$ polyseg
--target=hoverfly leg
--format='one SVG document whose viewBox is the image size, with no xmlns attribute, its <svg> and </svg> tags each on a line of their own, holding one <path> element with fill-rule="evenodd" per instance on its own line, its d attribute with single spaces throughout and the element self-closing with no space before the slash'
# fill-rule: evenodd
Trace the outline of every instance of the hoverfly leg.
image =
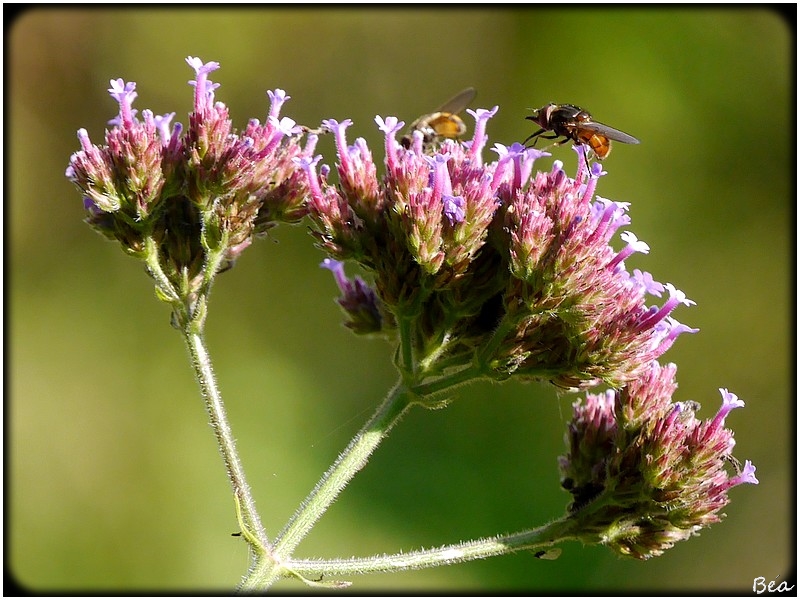
<svg viewBox="0 0 800 600">
<path fill-rule="evenodd" d="M 584 153 L 586 162 L 587 170 L 590 170 L 591 162 L 593 159 L 600 160 L 596 153 L 591 147 L 586 144 L 579 144 L 585 147 Z"/>
<path fill-rule="evenodd" d="M 544 129 L 540 129 L 540 130 L 532 134 L 525 139 L 522 143 L 523 146 L 526 146 L 528 141 L 532 139 L 532 138 L 537 138 L 543 134 L 548 130 Z M 532 145 L 533 146 L 534 146 L 537 140 L 535 139 Z"/>
<path fill-rule="evenodd" d="M 572 140 L 570 139 L 572 138 L 566 137 L 564 139 L 559 141 L 555 141 L 552 143 L 542 148 L 542 150 L 546 150 L 556 145 L 562 145 Z M 546 136 L 543 135 L 539 137 L 546 139 L 556 140 L 562 136 L 558 135 L 554 135 Z"/>
<path fill-rule="evenodd" d="M 523 143 L 526 147 L 535 147 L 536 143 L 539 139 L 557 139 L 560 135 L 543 135 L 547 130 L 543 129 L 528 137 Z M 529 146 L 525 145 L 531 138 L 535 138 L 533 143 Z"/>
</svg>

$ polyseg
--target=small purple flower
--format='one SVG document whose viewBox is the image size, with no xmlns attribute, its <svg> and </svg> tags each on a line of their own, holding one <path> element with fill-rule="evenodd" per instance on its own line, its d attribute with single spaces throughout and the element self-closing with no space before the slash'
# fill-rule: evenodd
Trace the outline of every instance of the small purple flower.
<svg viewBox="0 0 800 600">
<path fill-rule="evenodd" d="M 383 324 L 383 319 L 379 305 L 379 301 L 374 291 L 358 276 L 351 280 L 347 278 L 344 272 L 344 266 L 342 262 L 327 258 L 319 265 L 332 272 L 341 293 L 341 297 L 337 301 L 349 318 L 344 324 L 358 334 L 368 334 L 381 332 Z"/>
<path fill-rule="evenodd" d="M 320 265 L 320 267 L 331 271 L 340 290 L 343 295 L 349 291 L 350 283 L 345 275 L 344 262 L 335 260 L 329 258 L 325 258 Z"/>
<path fill-rule="evenodd" d="M 725 419 L 732 409 L 744 407 L 745 403 L 734 394 L 729 392 L 724 388 L 719 389 L 723 399 L 723 402 L 721 407 L 715 416 L 711 423 L 708 431 L 705 435 L 710 435 L 725 426 L 724 425 Z"/>
<path fill-rule="evenodd" d="M 655 281 L 650 273 L 642 271 L 638 269 L 634 269 L 631 279 L 637 283 L 646 292 L 659 298 L 665 289 L 661 283 Z"/>
<path fill-rule="evenodd" d="M 398 117 L 390 116 L 383 118 L 376 114 L 375 121 L 378 126 L 380 131 L 384 133 L 387 137 L 387 139 L 396 135 L 404 127 L 405 123 L 396 118 Z"/>
<path fill-rule="evenodd" d="M 403 121 L 399 121 L 395 116 L 389 116 L 384 119 L 379 116 L 375 116 L 375 121 L 378 126 L 380 131 L 384 133 L 385 137 L 385 151 L 387 171 L 391 173 L 395 172 L 397 168 L 397 153 L 403 149 L 396 139 L 396 135 L 405 125 Z"/>
<path fill-rule="evenodd" d="M 345 132 L 348 127 L 352 125 L 352 120 L 346 119 L 340 123 L 334 119 L 322 120 L 322 125 L 334 134 L 338 157 L 343 170 L 348 172 L 352 171 L 352 165 L 348 162 L 349 154 Z"/>
<path fill-rule="evenodd" d="M 195 70 L 196 76 L 196 80 L 190 80 L 189 84 L 195 87 L 194 110 L 196 114 L 202 114 L 213 109 L 214 101 L 214 91 L 220 85 L 211 83 L 208 79 L 208 74 L 220 68 L 219 62 L 213 62 L 204 63 L 197 57 L 186 57 L 187 64 Z"/>
<path fill-rule="evenodd" d="M 170 124 L 176 113 L 172 112 L 161 116 L 155 116 L 154 119 L 157 130 L 158 129 L 163 145 L 168 146 L 170 142 L 173 132 L 171 133 L 169 128 Z"/>
<path fill-rule="evenodd" d="M 283 104 L 291 98 L 284 90 L 280 89 L 266 92 L 270 100 L 270 106 L 269 117 L 275 118 L 277 119 Z"/>
<path fill-rule="evenodd" d="M 444 205 L 443 210 L 451 226 L 464 221 L 465 217 L 465 212 L 464 208 L 465 204 L 464 198 L 460 196 L 454 196 L 445 194 L 443 197 Z"/>
<path fill-rule="evenodd" d="M 628 245 L 616 255 L 609 264 L 608 268 L 613 269 L 625 259 L 635 252 L 638 252 L 646 254 L 649 252 L 649 246 L 644 242 L 638 240 L 632 232 L 623 232 L 620 236 Z"/>
<path fill-rule="evenodd" d="M 113 124 L 122 127 L 130 127 L 133 121 L 135 113 L 131 108 L 133 100 L 139 95 L 134 91 L 136 87 L 135 81 L 126 83 L 120 78 L 120 79 L 110 81 L 111 86 L 108 90 L 110 94 L 120 105 L 120 112 L 118 118 L 113 120 Z"/>
<path fill-rule="evenodd" d="M 472 141 L 468 143 L 470 156 L 476 165 L 482 164 L 482 152 L 488 139 L 486 132 L 487 121 L 494 116 L 500 107 L 496 106 L 492 110 L 482 109 L 475 109 L 477 110 L 467 109 L 466 112 L 474 117 L 476 122 Z"/>
<path fill-rule="evenodd" d="M 447 165 L 450 158 L 450 154 L 441 154 L 437 153 L 432 157 L 424 157 L 432 168 L 432 178 L 431 193 L 434 197 L 439 198 L 446 194 L 451 196 L 452 192 L 452 185 Z"/>
<path fill-rule="evenodd" d="M 677 289 L 671 283 L 665 283 L 664 288 L 669 292 L 669 298 L 661 308 L 649 314 L 641 320 L 639 326 L 642 330 L 654 327 L 659 322 L 666 318 L 680 303 L 689 306 L 696 304 L 687 298 L 683 292 Z"/>
<path fill-rule="evenodd" d="M 592 243 L 599 242 L 608 242 L 613 234 L 621 227 L 630 224 L 630 219 L 626 212 L 630 204 L 622 202 L 615 202 L 599 197 L 591 206 L 590 222 L 594 223 L 594 229 L 587 241 Z"/>
<path fill-rule="evenodd" d="M 667 317 L 662 321 L 656 323 L 652 330 L 653 336 L 654 349 L 651 353 L 655 356 L 660 356 L 669 349 L 680 334 L 687 333 L 696 333 L 700 330 L 680 323 L 672 317 Z"/>
<path fill-rule="evenodd" d="M 745 483 L 755 484 L 759 484 L 758 480 L 755 476 L 755 466 L 748 460 L 746 460 L 740 474 L 731 478 L 728 482 L 729 487 L 731 487 Z"/>
<path fill-rule="evenodd" d="M 513 168 L 513 179 L 511 185 L 512 194 L 520 189 L 525 183 L 530 173 L 530 168 L 526 173 L 523 167 L 523 162 L 528 157 L 524 146 L 518 143 L 515 143 L 506 149 L 506 158 L 511 161 Z"/>
<path fill-rule="evenodd" d="M 296 157 L 292 160 L 294 164 L 306 173 L 312 198 L 321 201 L 322 197 L 322 193 L 315 171 L 317 163 L 323 158 L 320 154 L 312 158 L 307 156 Z"/>
</svg>

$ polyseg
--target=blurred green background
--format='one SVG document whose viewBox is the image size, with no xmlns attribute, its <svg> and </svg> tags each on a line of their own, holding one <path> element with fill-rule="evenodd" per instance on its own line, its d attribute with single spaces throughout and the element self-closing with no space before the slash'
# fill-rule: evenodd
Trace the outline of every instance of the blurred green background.
<svg viewBox="0 0 800 600">
<path fill-rule="evenodd" d="M 212 77 L 238 128 L 269 110 L 265 90 L 283 87 L 292 97 L 282 113 L 312 127 L 324 118 L 354 119 L 348 139 L 363 135 L 382 159 L 374 115 L 396 115 L 408 123 L 469 84 L 478 88 L 477 107 L 501 106 L 489 125 L 490 143 L 520 141 L 533 131 L 526 110 L 557 100 L 587 107 L 597 119 L 640 137 L 641 146 L 616 145 L 598 189 L 599 195 L 631 203 L 632 231 L 651 245 L 651 254 L 626 261 L 683 290 L 698 306 L 679 309 L 674 316 L 702 332 L 681 338 L 663 359 L 679 364 L 677 399 L 700 401 L 702 418 L 713 416 L 721 402 L 718 387 L 728 387 L 748 403 L 726 421 L 736 431 L 736 457 L 754 461 L 760 485 L 735 488 L 724 521 L 648 563 L 620 559 L 604 548 L 566 544 L 558 561 L 537 560 L 527 553 L 434 570 L 357 578 L 353 590 L 608 593 L 746 592 L 756 577 L 783 579 L 793 571 L 794 543 L 793 218 L 793 37 L 782 16 L 765 8 L 551 9 L 310 8 L 29 10 L 7 32 L 7 133 L 8 332 L 6 563 L 18 583 L 34 591 L 230 591 L 248 566 L 246 548 L 237 531 L 229 488 L 180 337 L 168 324 L 168 307 L 156 301 L 144 268 L 85 226 L 81 198 L 63 175 L 80 126 L 97 142 L 117 108 L 106 92 L 111 77 L 138 82 L 136 108 L 171 113 L 184 124 L 191 105 L 189 55 L 222 63 Z M 274 535 L 394 382 L 390 347 L 379 340 L 357 339 L 340 325 L 335 286 L 304 226 L 276 228 L 218 280 L 212 299 L 207 338 L 247 472 L 268 531 Z M 301 546 L 297 556 L 365 555 L 426 547 L 537 526 L 561 515 L 569 499 L 560 489 L 556 462 L 574 396 L 558 396 L 546 385 L 470 386 L 445 411 L 412 411 Z M 574 173 L 575 154 L 565 146 L 553 152 Z M 326 138 L 318 148 L 332 165 L 332 141 Z M 285 581 L 276 591 L 305 592 L 301 585 Z"/>
</svg>

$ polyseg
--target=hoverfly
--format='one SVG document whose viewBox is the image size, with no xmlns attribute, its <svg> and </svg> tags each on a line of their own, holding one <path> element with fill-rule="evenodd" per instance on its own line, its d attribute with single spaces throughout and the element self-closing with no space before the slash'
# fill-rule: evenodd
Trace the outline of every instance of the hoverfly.
<svg viewBox="0 0 800 600">
<path fill-rule="evenodd" d="M 402 146 L 407 149 L 411 147 L 414 131 L 420 131 L 423 136 L 423 149 L 427 150 L 440 143 L 445 139 L 457 139 L 466 132 L 466 126 L 457 113 L 462 112 L 472 101 L 475 97 L 477 92 L 474 88 L 468 87 L 446 102 L 433 113 L 423 115 L 412 122 L 407 133 L 401 139 Z"/>
<path fill-rule="evenodd" d="M 606 158 L 610 152 L 612 140 L 630 144 L 640 144 L 639 140 L 628 134 L 603 124 L 593 121 L 591 115 L 586 111 L 574 105 L 551 103 L 544 107 L 534 110 L 532 115 L 524 118 L 534 121 L 542 128 L 528 137 L 523 144 L 534 138 L 556 139 L 562 136 L 566 139 L 556 143 L 563 144 L 570 140 L 577 144 L 584 144 L 589 146 L 600 161 Z M 542 135 L 548 131 L 552 131 L 554 135 Z"/>
</svg>

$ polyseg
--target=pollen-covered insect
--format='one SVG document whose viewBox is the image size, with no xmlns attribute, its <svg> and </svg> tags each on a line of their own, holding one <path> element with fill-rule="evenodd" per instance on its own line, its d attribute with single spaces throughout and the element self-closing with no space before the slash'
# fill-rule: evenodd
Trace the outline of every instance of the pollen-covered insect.
<svg viewBox="0 0 800 600">
<path fill-rule="evenodd" d="M 574 105 L 551 103 L 544 107 L 534 110 L 532 115 L 524 118 L 534 121 L 542 128 L 528 137 L 523 144 L 534 138 L 556 139 L 562 136 L 566 139 L 556 143 L 563 144 L 570 140 L 577 144 L 584 144 L 589 146 L 599 160 L 606 158 L 610 152 L 612 140 L 630 144 L 639 144 L 639 140 L 628 134 L 598 122 L 593 121 L 591 115 L 583 109 Z M 554 135 L 542 135 L 551 130 Z"/>
<path fill-rule="evenodd" d="M 457 139 L 466 132 L 466 126 L 458 114 L 468 107 L 477 94 L 475 88 L 470 87 L 463 90 L 445 103 L 433 113 L 422 115 L 411 124 L 407 133 L 402 137 L 401 142 L 404 148 L 410 148 L 412 143 L 414 131 L 421 131 L 423 138 L 423 149 L 428 150 L 439 144 L 446 139 Z"/>
</svg>

